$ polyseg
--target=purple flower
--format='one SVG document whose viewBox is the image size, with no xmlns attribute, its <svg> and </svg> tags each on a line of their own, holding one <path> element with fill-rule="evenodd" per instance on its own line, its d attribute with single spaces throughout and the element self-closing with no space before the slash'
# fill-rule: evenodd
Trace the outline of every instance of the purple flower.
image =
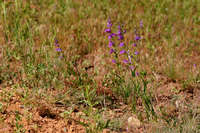
<svg viewBox="0 0 200 133">
<path fill-rule="evenodd" d="M 109 41 L 109 47 L 111 48 L 114 44 L 112 41 Z"/>
<path fill-rule="evenodd" d="M 136 47 L 138 45 L 135 43 L 131 45 L 134 47 Z"/>
<path fill-rule="evenodd" d="M 139 76 L 139 74 L 140 73 L 136 72 L 136 76 Z"/>
<path fill-rule="evenodd" d="M 63 50 L 60 48 L 56 48 L 57 53 L 58 52 L 61 52 Z"/>
<path fill-rule="evenodd" d="M 113 33 L 109 35 L 108 38 L 109 40 L 113 38 L 111 37 L 117 36 L 115 35 L 117 34 Z"/>
<path fill-rule="evenodd" d="M 121 50 L 120 53 L 121 54 L 123 54 L 127 52 L 125 50 Z"/>
<path fill-rule="evenodd" d="M 123 35 L 119 34 L 118 36 L 118 40 L 123 40 L 124 39 Z"/>
<path fill-rule="evenodd" d="M 120 35 L 122 34 L 121 30 L 118 30 L 117 34 Z"/>
<path fill-rule="evenodd" d="M 136 37 L 135 35 L 135 40 L 137 41 L 141 39 L 141 37 L 137 35 Z"/>
<path fill-rule="evenodd" d="M 55 46 L 59 47 L 58 40 L 55 40 Z"/>
<path fill-rule="evenodd" d="M 119 25 L 118 24 L 118 29 L 121 30 L 121 26 Z"/>
<path fill-rule="evenodd" d="M 115 63 L 116 65 L 116 59 L 115 61 L 113 58 L 112 63 Z"/>
<path fill-rule="evenodd" d="M 141 29 L 143 26 L 143 21 L 141 19 L 140 24 Z"/>
<path fill-rule="evenodd" d="M 107 33 L 110 33 L 111 31 L 111 29 L 105 29 L 106 34 Z"/>
<path fill-rule="evenodd" d="M 64 58 L 62 57 L 64 56 L 59 56 L 60 59 Z"/>
<path fill-rule="evenodd" d="M 134 70 L 135 67 L 134 66 L 130 66 L 130 69 L 133 70 Z"/>
<path fill-rule="evenodd" d="M 107 27 L 109 27 L 109 29 L 112 25 L 111 20 L 110 22 L 110 18 L 107 23 Z"/>
<path fill-rule="evenodd" d="M 111 35 L 112 37 L 117 35 L 118 34 L 112 33 Z"/>
<path fill-rule="evenodd" d="M 115 51 L 115 50 L 111 48 L 110 50 L 110 54 L 114 53 Z"/>
<path fill-rule="evenodd" d="M 110 35 L 108 37 L 109 40 L 113 38 L 112 37 L 114 36 Z"/>
<path fill-rule="evenodd" d="M 128 55 L 129 62 L 132 64 L 132 59 L 131 61 L 132 56 Z"/>
<path fill-rule="evenodd" d="M 135 51 L 134 54 L 137 55 L 140 53 L 137 51 Z"/>
<path fill-rule="evenodd" d="M 56 43 L 55 42 L 55 46 L 59 47 L 60 45 Z"/>
<path fill-rule="evenodd" d="M 126 64 L 130 62 L 129 61 L 125 59 L 122 61 Z"/>
<path fill-rule="evenodd" d="M 122 41 L 119 45 L 119 47 L 123 47 L 124 45 L 124 43 Z"/>
<path fill-rule="evenodd" d="M 58 43 L 58 41 L 59 40 L 55 39 L 55 43 Z"/>
</svg>

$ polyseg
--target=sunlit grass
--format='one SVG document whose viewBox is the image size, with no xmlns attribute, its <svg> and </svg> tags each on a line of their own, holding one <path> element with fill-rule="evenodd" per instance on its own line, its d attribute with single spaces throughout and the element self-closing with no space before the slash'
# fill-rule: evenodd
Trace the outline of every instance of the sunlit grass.
<svg viewBox="0 0 200 133">
<path fill-rule="evenodd" d="M 197 115 L 193 117 L 183 116 L 183 113 L 179 113 L 179 119 L 176 113 L 171 112 L 165 116 L 159 111 L 158 106 L 164 101 L 155 101 L 158 99 L 154 93 L 158 88 L 171 83 L 180 85 L 182 88 L 175 88 L 177 93 L 173 94 L 178 96 L 184 94 L 186 100 L 186 95 L 192 95 L 193 98 L 187 101 L 191 103 L 198 99 L 200 86 L 200 29 L 200 0 L 185 0 L 181 1 L 175 0 L 154 0 L 150 1 L 146 0 L 141 1 L 131 0 L 127 1 L 123 0 L 88 0 L 84 1 L 62 0 L 57 1 L 53 0 L 42 0 L 28 1 L 20 0 L 8 1 L 0 0 L 0 87 L 2 90 L 0 97 L 0 102 L 10 103 L 15 94 L 19 95 L 22 103 L 26 105 L 31 105 L 35 106 L 36 99 L 41 99 L 53 105 L 58 102 L 64 106 L 70 106 L 78 109 L 85 114 L 84 118 L 88 123 L 78 123 L 86 127 L 87 132 L 96 132 L 101 131 L 106 128 L 120 132 L 124 130 L 122 125 L 108 117 L 105 120 L 102 115 L 105 111 L 126 106 L 129 114 L 137 114 L 139 121 L 154 123 L 162 121 L 161 130 L 163 125 L 168 125 L 166 131 L 178 131 L 187 130 L 190 132 L 189 127 L 196 125 L 191 131 L 198 131 L 197 125 L 199 121 Z M 105 32 L 109 18 L 112 22 L 113 26 L 122 25 L 126 32 L 124 35 L 125 48 L 129 50 L 133 43 L 141 21 L 143 26 L 140 32 L 141 40 L 137 45 L 137 51 L 132 52 L 139 52 L 137 59 L 137 71 L 140 75 L 144 74 L 139 81 L 134 77 L 129 69 L 123 64 L 119 66 L 113 63 L 114 56 L 110 55 L 110 49 L 108 43 L 107 35 Z M 15 126 L 17 132 L 23 131 L 23 126 L 19 126 L 17 122 L 21 120 L 17 114 Z M 0 113 L 4 112 L 4 105 L 0 103 Z M 6 91 L 6 88 L 18 88 L 13 90 Z M 182 117 L 187 118 L 185 122 L 181 122 Z M 115 125 L 112 123 L 118 123 L 119 128 Z M 113 28 L 114 32 L 117 32 L 117 28 Z M 139 91 L 145 89 L 144 93 Z M 195 108 L 199 107 L 198 102 Z M 200 112 L 191 112 L 194 114 Z M 179 124 L 173 124 L 174 121 Z M 168 96 L 169 100 L 172 96 Z M 191 125 L 188 123 L 196 123 Z"/>
</svg>

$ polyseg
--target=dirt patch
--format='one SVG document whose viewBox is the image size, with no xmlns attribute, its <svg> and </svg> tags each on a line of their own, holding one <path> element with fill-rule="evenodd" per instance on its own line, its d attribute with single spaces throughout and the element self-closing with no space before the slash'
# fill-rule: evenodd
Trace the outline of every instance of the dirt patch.
<svg viewBox="0 0 200 133">
<path fill-rule="evenodd" d="M 47 104 L 45 105 L 40 105 L 37 107 L 30 107 L 23 105 L 23 103 L 19 101 L 17 97 L 13 97 L 12 99 L 13 99 L 11 103 L 9 104 L 4 103 L 3 105 L 4 109 L 0 113 L 0 117 L 4 120 L 0 122 L 0 133 L 11 133 L 17 131 L 21 131 L 19 132 L 25 131 L 28 133 L 83 133 L 85 132 L 85 128 L 76 121 L 81 121 L 79 117 L 75 114 L 70 115 L 70 119 L 68 118 L 61 117 L 59 113 L 63 111 L 63 108 L 59 108 L 55 107 L 52 104 L 51 106 Z"/>
</svg>

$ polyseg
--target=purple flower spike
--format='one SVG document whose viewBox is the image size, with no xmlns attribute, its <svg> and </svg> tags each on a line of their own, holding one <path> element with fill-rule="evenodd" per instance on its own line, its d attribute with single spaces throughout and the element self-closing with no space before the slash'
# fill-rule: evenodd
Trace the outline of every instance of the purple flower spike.
<svg viewBox="0 0 200 133">
<path fill-rule="evenodd" d="M 121 54 L 123 54 L 127 52 L 125 50 L 121 50 L 120 53 Z"/>
<path fill-rule="evenodd" d="M 114 44 L 112 41 L 109 41 L 109 47 L 111 48 Z"/>
<path fill-rule="evenodd" d="M 136 47 L 138 45 L 135 43 L 131 45 L 134 47 Z"/>
<path fill-rule="evenodd" d="M 115 61 L 113 58 L 112 63 L 116 64 L 116 59 Z"/>
<path fill-rule="evenodd" d="M 58 52 L 61 52 L 63 50 L 60 48 L 56 48 L 57 53 Z"/>
<path fill-rule="evenodd" d="M 111 31 L 111 29 L 106 29 L 105 31 L 106 33 L 110 33 Z"/>
<path fill-rule="evenodd" d="M 115 51 L 115 50 L 111 48 L 110 50 L 110 54 L 114 53 Z"/>
<path fill-rule="evenodd" d="M 122 61 L 126 64 L 130 62 L 129 61 L 125 59 Z"/>
<path fill-rule="evenodd" d="M 135 51 L 134 54 L 137 55 L 140 53 L 137 51 Z"/>
<path fill-rule="evenodd" d="M 141 37 L 140 36 L 136 36 L 135 39 L 137 41 L 141 39 Z"/>
<path fill-rule="evenodd" d="M 119 45 L 119 47 L 123 47 L 124 45 L 124 43 L 122 41 Z"/>
</svg>

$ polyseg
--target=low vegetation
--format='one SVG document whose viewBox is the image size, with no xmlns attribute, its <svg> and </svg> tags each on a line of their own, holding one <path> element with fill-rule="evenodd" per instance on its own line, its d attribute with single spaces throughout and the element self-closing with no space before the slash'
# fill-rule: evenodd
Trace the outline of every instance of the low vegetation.
<svg viewBox="0 0 200 133">
<path fill-rule="evenodd" d="M 132 0 L 87 0 L 83 1 L 77 0 L 36 0 L 32 1 L 18 0 L 0 0 L 0 132 L 32 133 L 37 132 L 60 132 L 75 132 L 79 133 L 84 132 L 90 133 L 103 132 L 105 133 L 110 132 L 167 133 L 176 132 L 191 133 L 200 132 L 200 0 L 184 0 L 180 1 L 176 0 L 144 0 L 140 1 Z"/>
</svg>

